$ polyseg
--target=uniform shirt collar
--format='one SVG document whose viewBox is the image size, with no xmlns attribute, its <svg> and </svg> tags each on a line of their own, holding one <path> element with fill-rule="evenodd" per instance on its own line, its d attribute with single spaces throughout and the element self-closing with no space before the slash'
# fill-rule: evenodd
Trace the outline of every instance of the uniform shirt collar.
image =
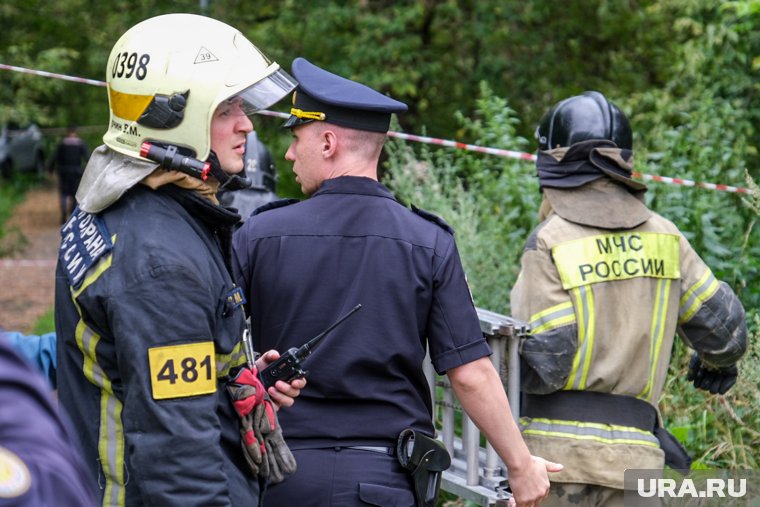
<svg viewBox="0 0 760 507">
<path fill-rule="evenodd" d="M 325 180 L 317 191 L 311 197 L 327 194 L 357 194 L 384 197 L 396 200 L 392 193 L 382 184 L 377 181 L 367 177 L 347 176 L 343 176 Z"/>
</svg>

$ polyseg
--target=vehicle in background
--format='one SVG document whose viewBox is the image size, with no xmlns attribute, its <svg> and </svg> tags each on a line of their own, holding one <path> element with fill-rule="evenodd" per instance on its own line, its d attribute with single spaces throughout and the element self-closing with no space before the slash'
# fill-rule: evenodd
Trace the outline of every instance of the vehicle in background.
<svg viewBox="0 0 760 507">
<path fill-rule="evenodd" d="M 43 140 L 43 136 L 37 124 L 30 124 L 25 127 L 21 127 L 17 124 L 10 122 L 0 128 L 0 174 L 7 179 L 17 172 L 27 172 L 42 176 L 45 170 L 45 162 Z"/>
</svg>

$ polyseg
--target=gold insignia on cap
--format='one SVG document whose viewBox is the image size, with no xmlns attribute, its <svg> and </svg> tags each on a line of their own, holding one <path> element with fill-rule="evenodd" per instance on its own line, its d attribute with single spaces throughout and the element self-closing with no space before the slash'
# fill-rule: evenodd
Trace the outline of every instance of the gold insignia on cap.
<svg viewBox="0 0 760 507">
<path fill-rule="evenodd" d="M 31 485 L 31 476 L 28 468 L 18 455 L 4 447 L 0 447 L 0 498 L 13 498 L 21 496 L 28 491 Z"/>
<path fill-rule="evenodd" d="M 291 115 L 301 119 L 324 121 L 326 117 L 325 113 L 321 112 L 314 112 L 304 111 L 298 108 L 292 107 L 290 113 Z M 296 97 L 297 91 L 294 91 L 292 97 L 292 103 L 294 107 L 296 104 Z"/>
<path fill-rule="evenodd" d="M 300 109 L 296 108 L 291 108 L 290 114 L 301 119 L 306 119 L 324 121 L 326 117 L 325 113 L 321 112 L 316 112 L 304 111 Z"/>
</svg>

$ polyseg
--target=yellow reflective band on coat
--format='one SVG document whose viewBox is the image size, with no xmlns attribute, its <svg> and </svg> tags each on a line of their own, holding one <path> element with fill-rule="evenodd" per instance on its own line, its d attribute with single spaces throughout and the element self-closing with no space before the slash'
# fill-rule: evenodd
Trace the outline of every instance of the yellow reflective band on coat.
<svg viewBox="0 0 760 507">
<path fill-rule="evenodd" d="M 521 418 L 522 434 L 527 435 L 564 438 L 576 440 L 593 441 L 608 444 L 640 445 L 649 447 L 660 448 L 659 441 L 652 433 L 638 428 L 606 424 L 538 418 Z"/>
<path fill-rule="evenodd" d="M 146 109 L 153 99 L 153 95 L 140 95 L 118 92 L 109 86 L 108 89 L 111 111 L 117 116 L 122 119 L 130 121 L 137 121 Z"/>
<path fill-rule="evenodd" d="M 658 280 L 657 289 L 654 305 L 652 321 L 650 330 L 649 359 L 649 374 L 647 383 L 642 391 L 636 398 L 652 401 L 652 392 L 660 356 L 662 345 L 665 335 L 665 328 L 667 321 L 667 310 L 672 280 Z"/>
<path fill-rule="evenodd" d="M 216 365 L 216 375 L 219 380 L 230 376 L 231 370 L 244 364 L 248 361 L 247 360 L 242 342 L 237 342 L 230 354 L 224 354 L 218 353 L 215 355 Z"/>
<path fill-rule="evenodd" d="M 101 337 L 86 325 L 83 319 L 81 310 L 76 299 L 104 273 L 111 267 L 113 256 L 113 252 L 100 259 L 89 271 L 78 289 L 71 288 L 71 297 L 80 319 L 75 330 L 76 343 L 83 356 L 82 372 L 86 379 L 100 390 L 100 411 L 98 435 L 98 453 L 100 464 L 104 477 L 104 484 L 99 483 L 99 487 L 103 490 L 103 505 L 116 506 L 120 507 L 126 505 L 125 450 L 122 416 L 122 402 L 115 396 L 112 384 L 97 360 L 97 347 Z M 111 235 L 112 244 L 116 245 L 117 235 Z"/>
<path fill-rule="evenodd" d="M 578 329 L 578 348 L 573 359 L 572 369 L 567 382 L 563 390 L 585 390 L 594 345 L 595 327 L 594 297 L 591 287 L 579 287 L 571 290 L 570 292 L 575 304 Z"/>
<path fill-rule="evenodd" d="M 149 348 L 148 353 L 150 376 L 153 398 L 157 400 L 177 398 L 215 393 L 217 388 L 216 383 L 216 370 L 214 344 L 212 341 Z"/>
<path fill-rule="evenodd" d="M 81 319 L 81 311 L 75 301 L 75 305 L 80 315 L 80 320 L 75 331 L 77 346 L 83 354 L 83 375 L 100 390 L 100 411 L 98 437 L 98 455 L 105 480 L 105 484 L 98 484 L 103 490 L 103 505 L 118 506 L 124 506 L 126 501 L 124 454 L 125 449 L 122 418 L 122 410 L 123 406 L 120 400 L 115 396 L 111 382 L 97 361 L 96 350 L 101 337 L 87 326 Z"/>
<path fill-rule="evenodd" d="M 535 314 L 531 317 L 529 322 L 532 334 L 537 334 L 548 331 L 566 325 L 575 323 L 576 319 L 572 303 L 573 302 L 567 301 L 544 310 Z"/>
<path fill-rule="evenodd" d="M 675 279 L 680 278 L 680 239 L 678 235 L 672 234 L 636 232 L 592 236 L 558 244 L 552 248 L 552 254 L 565 290 L 594 283 L 643 277 Z"/>
<path fill-rule="evenodd" d="M 111 267 L 113 258 L 113 252 L 111 251 L 107 256 L 100 259 L 94 266 L 90 268 L 90 273 L 86 275 L 81 285 L 78 289 L 71 289 L 72 299 L 76 302 L 76 298 L 80 295 L 108 269 Z M 116 245 L 117 237 L 115 233 L 111 238 L 112 245 Z"/>
<path fill-rule="evenodd" d="M 685 292 L 680 301 L 679 312 L 679 325 L 689 321 L 699 309 L 705 301 L 711 298 L 719 288 L 719 283 L 710 270 L 708 269 L 697 283 L 696 283 Z"/>
</svg>

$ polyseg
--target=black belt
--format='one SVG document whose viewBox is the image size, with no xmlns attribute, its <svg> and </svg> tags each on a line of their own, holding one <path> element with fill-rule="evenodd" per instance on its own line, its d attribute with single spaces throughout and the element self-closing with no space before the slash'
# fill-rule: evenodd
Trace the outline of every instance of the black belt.
<svg viewBox="0 0 760 507">
<path fill-rule="evenodd" d="M 664 428 L 659 426 L 656 410 L 652 405 L 642 400 L 628 396 L 586 391 L 559 391 L 546 395 L 538 395 L 522 393 L 521 415 L 534 418 L 538 417 L 543 418 L 598 423 L 633 427 L 653 433 L 665 455 L 665 464 L 684 473 L 690 469 L 691 458 L 677 439 Z"/>
<path fill-rule="evenodd" d="M 635 427 L 652 433 L 657 426 L 657 416 L 655 408 L 648 402 L 629 396 L 587 391 L 559 391 L 544 395 L 522 393 L 521 415 L 527 417 L 566 420 Z"/>
<path fill-rule="evenodd" d="M 336 450 L 343 448 L 345 449 L 349 449 L 365 451 L 374 452 L 385 454 L 391 456 L 395 456 L 396 454 L 395 448 L 391 447 L 375 446 L 345 446 L 343 447 L 336 447 Z"/>
</svg>

